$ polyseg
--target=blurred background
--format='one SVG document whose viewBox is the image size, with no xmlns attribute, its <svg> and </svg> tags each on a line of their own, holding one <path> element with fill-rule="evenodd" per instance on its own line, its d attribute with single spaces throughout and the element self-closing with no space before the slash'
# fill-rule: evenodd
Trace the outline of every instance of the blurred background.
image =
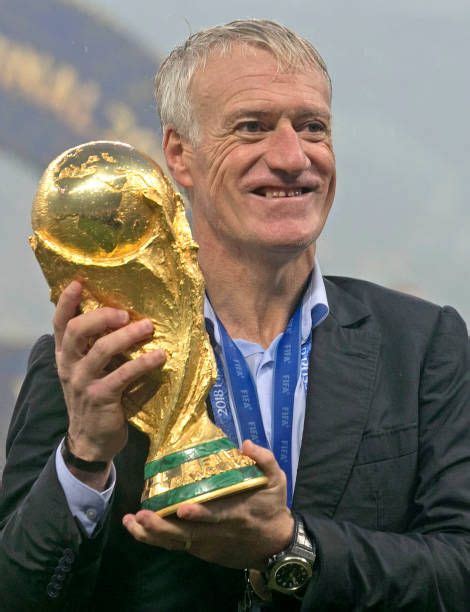
<svg viewBox="0 0 470 612">
<path fill-rule="evenodd" d="M 338 169 L 338 188 L 334 208 L 318 249 L 323 272 L 366 278 L 442 304 L 452 304 L 470 321 L 470 286 L 467 282 L 470 220 L 470 183 L 468 173 L 470 130 L 470 87 L 467 64 L 470 53 L 470 2 L 464 0 L 357 0 L 292 0 L 288 3 L 270 0 L 239 0 L 235 3 L 212 0 L 163 0 L 0 0 L 0 200 L 4 210 L 0 226 L 0 385 L 0 473 L 3 465 L 7 427 L 32 343 L 39 335 L 50 332 L 52 311 L 45 282 L 28 245 L 31 204 L 40 175 L 47 164 L 65 149 L 84 141 L 103 138 L 124 140 L 160 159 L 160 134 L 152 94 L 152 77 L 162 57 L 195 30 L 238 18 L 255 17 L 279 20 L 311 40 L 319 48 L 333 78 L 334 137 Z"/>
</svg>

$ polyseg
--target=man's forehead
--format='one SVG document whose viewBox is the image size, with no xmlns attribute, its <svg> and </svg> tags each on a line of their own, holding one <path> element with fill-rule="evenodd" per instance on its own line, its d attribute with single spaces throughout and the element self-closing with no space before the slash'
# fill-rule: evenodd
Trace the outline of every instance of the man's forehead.
<svg viewBox="0 0 470 612">
<path fill-rule="evenodd" d="M 327 77 L 316 63 L 307 61 L 289 62 L 279 59 L 272 51 L 259 46 L 244 44 L 232 44 L 231 46 L 221 49 L 216 49 L 208 55 L 206 59 L 196 67 L 191 82 L 190 93 L 195 103 L 201 97 L 210 97 L 216 90 L 220 91 L 226 88 L 237 89 L 239 84 L 243 87 L 243 80 L 253 80 L 255 88 L 258 80 L 269 76 L 267 83 L 275 85 L 284 81 L 290 81 L 295 76 L 300 77 L 318 87 L 319 83 L 324 84 L 329 98 L 331 94 L 330 84 Z"/>
<path fill-rule="evenodd" d="M 271 61 L 276 64 L 278 75 L 293 73 L 308 73 L 312 71 L 321 72 L 319 65 L 312 59 L 308 60 L 303 56 L 289 58 L 276 54 L 274 50 L 268 48 L 254 43 L 243 42 L 239 43 L 232 42 L 222 47 L 216 47 L 205 56 L 195 67 L 193 78 L 201 78 L 215 66 L 219 69 L 226 65 L 230 65 L 234 62 L 241 62 L 239 65 L 242 69 L 244 65 L 243 59 L 256 58 L 260 60 L 260 67 L 264 61 Z"/>
</svg>

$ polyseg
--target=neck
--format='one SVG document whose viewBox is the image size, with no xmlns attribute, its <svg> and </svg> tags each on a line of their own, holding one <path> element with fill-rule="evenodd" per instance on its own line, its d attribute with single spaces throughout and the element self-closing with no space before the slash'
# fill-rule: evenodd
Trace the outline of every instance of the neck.
<svg viewBox="0 0 470 612">
<path fill-rule="evenodd" d="M 258 343 L 266 349 L 279 333 L 283 332 L 301 296 L 314 264 L 314 247 L 294 256 L 279 258 L 274 255 L 263 260 L 255 257 L 247 258 L 237 257 L 236 259 L 212 252 L 206 256 L 204 249 L 199 252 L 199 261 L 205 280 L 207 293 L 214 309 L 232 338 L 241 338 Z"/>
</svg>

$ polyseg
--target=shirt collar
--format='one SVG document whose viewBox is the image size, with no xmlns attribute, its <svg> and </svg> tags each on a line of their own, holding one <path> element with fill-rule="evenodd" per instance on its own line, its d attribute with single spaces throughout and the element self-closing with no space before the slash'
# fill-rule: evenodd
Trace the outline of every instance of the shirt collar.
<svg viewBox="0 0 470 612">
<path fill-rule="evenodd" d="M 329 307 L 324 283 L 320 267 L 317 259 L 315 259 L 315 263 L 305 292 L 302 299 L 301 310 L 302 308 L 301 329 L 302 345 L 308 338 L 312 329 L 321 323 L 329 315 Z M 221 341 L 219 329 L 215 312 L 206 294 L 205 296 L 204 307 L 204 313 L 207 329 L 217 346 L 221 346 Z"/>
<path fill-rule="evenodd" d="M 314 267 L 306 290 L 302 299 L 302 318 L 301 327 L 302 345 L 308 338 L 312 329 L 319 325 L 329 314 L 329 307 L 323 278 L 318 260 L 315 259 Z"/>
</svg>

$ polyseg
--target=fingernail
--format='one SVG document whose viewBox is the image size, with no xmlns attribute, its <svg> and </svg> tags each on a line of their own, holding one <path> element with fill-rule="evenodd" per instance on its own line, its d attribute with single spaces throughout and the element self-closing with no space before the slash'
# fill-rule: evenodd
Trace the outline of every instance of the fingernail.
<svg viewBox="0 0 470 612">
<path fill-rule="evenodd" d="M 81 284 L 77 281 L 72 281 L 69 286 L 69 291 L 73 296 L 77 296 L 81 294 L 82 288 Z"/>
<path fill-rule="evenodd" d="M 192 513 L 185 508 L 178 508 L 177 513 L 178 518 L 185 519 L 189 518 L 191 514 Z"/>
<path fill-rule="evenodd" d="M 148 333 L 152 332 L 153 330 L 153 325 L 151 321 L 147 319 L 140 321 L 140 325 L 143 332 Z"/>
<path fill-rule="evenodd" d="M 124 310 L 120 310 L 118 315 L 120 323 L 126 323 L 129 319 L 129 314 L 128 312 Z"/>
</svg>

